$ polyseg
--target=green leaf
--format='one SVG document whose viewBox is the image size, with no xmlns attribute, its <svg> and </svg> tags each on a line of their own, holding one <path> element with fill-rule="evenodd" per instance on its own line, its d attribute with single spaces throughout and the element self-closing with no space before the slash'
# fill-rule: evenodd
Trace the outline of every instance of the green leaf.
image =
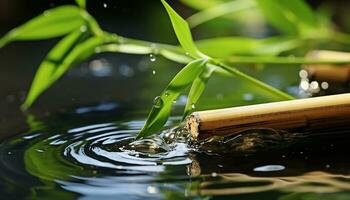
<svg viewBox="0 0 350 200">
<path fill-rule="evenodd" d="M 206 58 L 206 56 L 201 53 L 197 48 L 194 43 L 188 23 L 179 15 L 167 4 L 165 0 L 161 0 L 161 1 L 167 12 L 169 16 L 172 23 L 172 25 L 178 40 L 181 45 L 186 52 L 190 55 L 195 58 Z"/>
<path fill-rule="evenodd" d="M 257 3 L 262 12 L 270 23 L 276 28 L 288 34 L 295 35 L 303 35 L 307 34 L 311 31 L 315 31 L 318 27 L 317 17 L 313 12 L 311 8 L 302 0 L 256 0 Z"/>
<path fill-rule="evenodd" d="M 191 28 L 193 28 L 201 24 L 216 18 L 227 15 L 228 14 L 245 10 L 255 7 L 256 7 L 255 2 L 254 0 L 234 0 L 236 1 L 231 1 L 227 2 L 217 5 L 208 8 L 191 16 L 191 17 L 187 18 L 187 20 Z"/>
<path fill-rule="evenodd" d="M 214 6 L 216 6 L 232 0 L 204 0 L 206 1 L 200 0 L 179 0 L 183 3 L 195 9 L 200 10 L 201 10 L 213 7 Z"/>
<path fill-rule="evenodd" d="M 149 114 L 146 122 L 143 128 L 139 134 L 138 134 L 137 138 L 143 138 L 151 135 L 155 133 L 161 129 L 166 122 L 170 114 L 173 102 L 186 88 L 190 86 L 194 79 L 196 79 L 205 67 L 207 60 L 205 59 L 198 59 L 193 61 L 184 67 L 172 80 L 161 94 L 160 96 L 156 98 L 153 106 Z"/>
<path fill-rule="evenodd" d="M 263 39 L 257 39 L 242 37 L 221 37 L 219 38 L 215 38 L 196 41 L 196 44 L 201 51 L 206 54 L 212 57 L 219 58 L 223 59 L 233 55 L 277 55 L 281 53 L 295 48 L 301 44 L 300 39 L 296 38 L 282 37 L 275 37 Z"/>
<path fill-rule="evenodd" d="M 85 24 L 85 20 L 81 11 L 78 7 L 74 6 L 63 6 L 46 11 L 41 15 L 37 16 L 24 24 L 12 30 L 0 39 L 0 48 L 8 43 L 13 41 L 32 40 L 36 40 L 47 39 L 57 37 L 68 34 L 74 30 L 78 29 Z"/>
<path fill-rule="evenodd" d="M 78 5 L 83 8 L 86 8 L 86 0 L 75 0 Z"/>
<path fill-rule="evenodd" d="M 190 90 L 185 108 L 183 116 L 183 120 L 194 108 L 194 106 L 197 102 L 205 89 L 207 83 L 212 74 L 217 68 L 210 66 L 207 65 L 206 67 L 201 73 L 194 81 Z"/>
<path fill-rule="evenodd" d="M 111 38 L 99 37 L 93 37 L 85 40 L 85 33 L 83 33 L 78 30 L 72 33 L 61 40 L 49 53 L 45 59 L 41 64 L 36 74 L 26 100 L 22 106 L 23 110 L 29 108 L 39 96 L 64 74 L 67 70 L 75 64 L 81 62 L 89 57 L 95 53 L 97 47 L 106 43 Z"/>
</svg>

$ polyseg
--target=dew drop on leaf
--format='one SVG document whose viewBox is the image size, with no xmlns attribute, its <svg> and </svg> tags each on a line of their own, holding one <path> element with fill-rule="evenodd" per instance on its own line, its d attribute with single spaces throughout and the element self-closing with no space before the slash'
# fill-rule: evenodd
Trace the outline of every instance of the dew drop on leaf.
<svg viewBox="0 0 350 200">
<path fill-rule="evenodd" d="M 161 108 L 163 105 L 163 101 L 161 97 L 160 96 L 156 96 L 158 97 L 155 97 L 154 102 L 154 107 L 157 108 Z"/>
<path fill-rule="evenodd" d="M 156 73 L 155 69 L 154 71 L 153 69 L 152 74 L 155 75 Z"/>
<path fill-rule="evenodd" d="M 81 33 L 82 32 L 86 32 L 87 30 L 87 26 L 86 25 L 82 25 L 80 28 Z"/>
</svg>

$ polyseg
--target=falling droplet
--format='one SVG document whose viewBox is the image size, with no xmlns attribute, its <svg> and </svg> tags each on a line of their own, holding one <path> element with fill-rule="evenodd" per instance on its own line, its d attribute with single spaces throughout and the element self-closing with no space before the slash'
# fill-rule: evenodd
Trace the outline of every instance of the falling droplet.
<svg viewBox="0 0 350 200">
<path fill-rule="evenodd" d="M 152 74 L 155 75 L 156 73 L 155 69 L 154 71 L 153 69 Z"/>
<path fill-rule="evenodd" d="M 106 8 L 107 8 L 107 4 L 105 3 L 103 3 L 103 7 Z"/>
<path fill-rule="evenodd" d="M 160 96 L 156 96 L 158 97 L 155 97 L 154 102 L 154 106 L 155 108 L 159 108 L 163 106 L 163 101 L 161 97 Z"/>
<path fill-rule="evenodd" d="M 149 57 L 150 55 L 150 60 L 151 62 L 155 62 L 156 60 L 156 58 L 154 54 L 150 54 Z"/>
</svg>

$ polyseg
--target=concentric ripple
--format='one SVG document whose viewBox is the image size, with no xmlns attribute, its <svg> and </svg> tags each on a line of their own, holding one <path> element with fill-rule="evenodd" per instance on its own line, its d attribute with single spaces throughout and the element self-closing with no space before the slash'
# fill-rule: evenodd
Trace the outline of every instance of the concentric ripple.
<svg viewBox="0 0 350 200">
<path fill-rule="evenodd" d="M 121 122 L 86 124 L 82 126 L 71 125 L 63 123 L 59 128 L 47 127 L 3 141 L 0 146 L 0 184 L 2 193 L 11 194 L 7 199 L 13 194 L 27 198 L 38 199 L 74 199 L 78 197 L 85 199 L 123 199 L 127 198 L 136 199 L 142 198 L 151 199 L 199 197 L 208 196 L 252 194 L 262 192 L 267 195 L 272 194 L 287 195 L 291 192 L 307 192 L 320 191 L 329 193 L 350 191 L 348 168 L 350 164 L 347 160 L 349 134 L 339 134 L 331 140 L 327 135 L 319 135 L 315 138 L 302 137 L 296 133 L 279 132 L 272 130 L 250 130 L 234 136 L 220 137 L 212 137 L 200 143 L 189 143 L 186 133 L 176 128 L 164 132 L 159 136 L 138 140 L 133 139 L 143 125 L 144 120 L 131 120 Z M 19 194 L 17 187 L 22 189 Z M 334 157 L 334 154 L 342 156 Z"/>
</svg>

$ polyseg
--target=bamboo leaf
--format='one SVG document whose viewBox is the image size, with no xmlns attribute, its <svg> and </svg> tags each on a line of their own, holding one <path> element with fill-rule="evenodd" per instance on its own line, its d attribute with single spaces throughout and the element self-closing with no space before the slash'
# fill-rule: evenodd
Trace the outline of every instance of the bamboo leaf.
<svg viewBox="0 0 350 200">
<path fill-rule="evenodd" d="M 151 135 L 155 133 L 161 129 L 166 122 L 170 114 L 173 102 L 186 88 L 190 86 L 193 81 L 203 70 L 205 66 L 207 61 L 204 59 L 198 59 L 193 61 L 184 67 L 172 80 L 161 94 L 160 96 L 156 98 L 153 106 L 149 114 L 146 122 L 143 128 L 139 134 L 138 134 L 137 138 L 143 138 Z"/>
<path fill-rule="evenodd" d="M 255 7 L 256 7 L 255 2 L 256 1 L 250 0 L 237 0 L 233 1 L 229 1 L 206 9 L 191 16 L 191 17 L 187 18 L 187 20 L 191 28 L 193 28 L 201 24 L 211 20 L 228 14 L 245 10 Z"/>
<path fill-rule="evenodd" d="M 303 35 L 308 34 L 309 31 L 316 30 L 318 26 L 317 18 L 310 7 L 302 0 L 295 0 L 291 1 L 285 0 L 256 0 L 258 6 L 269 22 L 276 28 L 288 34 L 293 35 Z"/>
<path fill-rule="evenodd" d="M 86 8 L 86 0 L 75 0 L 78 5 L 83 8 Z"/>
<path fill-rule="evenodd" d="M 169 16 L 172 23 L 172 25 L 178 40 L 181 45 L 186 52 L 193 57 L 196 58 L 207 57 L 201 53 L 197 48 L 194 43 L 188 23 L 179 15 L 167 4 L 165 0 L 161 0 L 161 1 L 167 12 Z"/>
<path fill-rule="evenodd" d="M 183 116 L 183 120 L 194 108 L 194 106 L 197 102 L 205 89 L 207 83 L 212 74 L 217 68 L 212 66 L 208 66 L 208 64 L 206 67 L 201 73 L 194 81 L 190 90 L 185 108 Z"/>
<path fill-rule="evenodd" d="M 242 37 L 221 37 L 219 38 L 215 38 L 196 41 L 196 44 L 201 51 L 206 54 L 212 57 L 223 59 L 233 55 L 269 55 L 274 56 L 286 51 L 292 50 L 302 44 L 300 39 L 296 38 L 284 37 L 275 37 L 263 39 L 257 39 Z"/>
<path fill-rule="evenodd" d="M 0 48 L 8 43 L 13 41 L 32 40 L 36 40 L 47 39 L 57 37 L 68 34 L 74 30 L 78 29 L 85 24 L 84 18 L 79 8 L 74 6 L 63 6 L 45 11 L 44 14 L 38 16 L 34 18 L 22 25 L 14 29 L 8 33 L 2 38 L 0 40 Z"/>
<path fill-rule="evenodd" d="M 95 53 L 96 47 L 102 45 L 106 42 L 106 38 L 102 37 L 93 37 L 86 40 L 86 35 L 78 30 L 72 33 L 61 40 L 49 53 L 45 59 L 41 64 L 36 74 L 25 102 L 22 106 L 23 109 L 27 109 L 33 104 L 35 100 L 67 71 L 71 67 L 75 64 L 81 62 L 89 57 Z"/>
</svg>

